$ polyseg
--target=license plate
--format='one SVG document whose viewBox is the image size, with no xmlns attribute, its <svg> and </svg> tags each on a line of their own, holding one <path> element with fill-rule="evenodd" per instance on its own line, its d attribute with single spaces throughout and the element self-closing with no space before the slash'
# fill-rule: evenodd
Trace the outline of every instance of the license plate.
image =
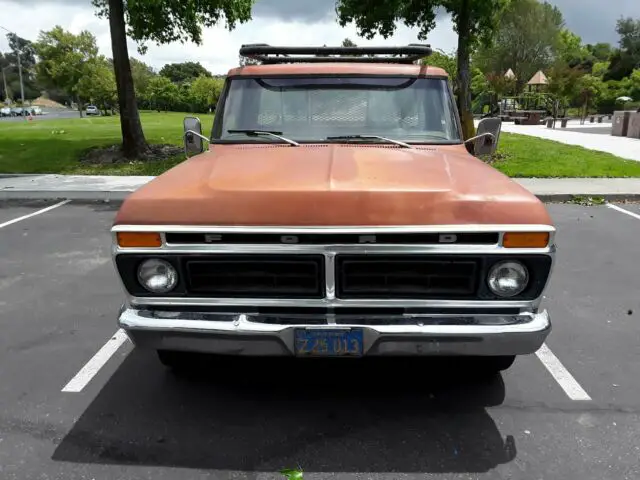
<svg viewBox="0 0 640 480">
<path fill-rule="evenodd" d="M 295 353 L 299 356 L 361 356 L 363 353 L 363 332 L 361 329 L 339 330 L 311 329 L 295 329 Z"/>
</svg>

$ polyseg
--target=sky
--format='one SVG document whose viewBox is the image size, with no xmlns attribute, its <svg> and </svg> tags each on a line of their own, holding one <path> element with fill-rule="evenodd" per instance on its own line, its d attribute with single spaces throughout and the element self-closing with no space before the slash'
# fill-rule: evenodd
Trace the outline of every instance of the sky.
<svg viewBox="0 0 640 480">
<path fill-rule="evenodd" d="M 135 43 L 129 42 L 130 55 L 139 58 L 158 70 L 166 63 L 177 63 L 187 61 L 198 61 L 213 74 L 223 74 L 238 64 L 238 50 L 243 43 L 268 43 L 274 45 L 338 45 L 347 37 L 359 45 L 400 45 L 418 42 L 416 31 L 399 24 L 394 36 L 388 39 L 380 37 L 370 40 L 359 38 L 353 24 L 343 28 L 337 24 L 335 12 L 335 0 L 257 0 L 253 10 L 253 20 L 229 32 L 222 25 L 204 31 L 202 45 L 176 43 L 162 46 L 150 44 L 147 52 L 143 57 L 137 52 Z M 108 21 L 96 17 L 90 0 L 0 0 L 0 25 L 27 39 L 36 40 L 39 30 L 49 30 L 57 24 L 74 33 L 87 29 L 95 35 L 101 52 L 107 56 L 111 55 Z M 608 42 L 617 45 L 618 38 L 615 29 L 616 20 L 622 16 L 640 18 L 640 0 L 548 0 L 562 10 L 568 28 L 582 37 L 585 43 Z M 450 18 L 446 15 L 439 15 L 435 29 L 430 33 L 426 42 L 449 53 L 456 48 L 457 36 L 453 30 Z M 0 35 L 0 51 L 7 51 L 8 44 L 4 35 Z"/>
</svg>

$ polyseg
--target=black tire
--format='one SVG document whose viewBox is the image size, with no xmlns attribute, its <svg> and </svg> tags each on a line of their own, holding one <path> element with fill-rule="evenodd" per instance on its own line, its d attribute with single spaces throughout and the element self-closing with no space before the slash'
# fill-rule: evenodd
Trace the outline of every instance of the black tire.
<svg viewBox="0 0 640 480">
<path fill-rule="evenodd" d="M 478 369 L 481 372 L 487 375 L 495 375 L 510 368 L 513 364 L 517 356 L 484 356 L 474 359 L 474 367 Z"/>
<path fill-rule="evenodd" d="M 188 369 L 190 364 L 192 364 L 193 355 L 189 352 L 166 350 L 158 350 L 157 354 L 160 361 L 165 367 L 175 371 L 179 371 Z"/>
</svg>

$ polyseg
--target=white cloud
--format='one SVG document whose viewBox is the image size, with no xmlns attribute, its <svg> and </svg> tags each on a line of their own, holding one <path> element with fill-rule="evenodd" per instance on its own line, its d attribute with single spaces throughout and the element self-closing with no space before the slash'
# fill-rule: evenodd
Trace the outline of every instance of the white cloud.
<svg viewBox="0 0 640 480">
<path fill-rule="evenodd" d="M 373 40 L 367 40 L 357 37 L 355 27 L 351 26 L 342 29 L 332 17 L 312 23 L 305 23 L 301 21 L 284 21 L 273 17 L 265 18 L 255 17 L 249 24 L 240 25 L 230 33 L 222 26 L 204 30 L 202 45 L 176 43 L 165 45 L 150 44 L 145 56 L 138 55 L 134 42 L 129 42 L 130 54 L 159 69 L 166 63 L 189 61 L 200 61 L 211 73 L 221 74 L 238 65 L 238 50 L 242 44 L 262 42 L 274 45 L 338 45 L 347 36 L 360 45 L 383 45 L 418 43 L 417 31 L 400 25 L 393 38 L 385 39 L 379 37 Z M 31 8 L 25 8 L 12 1 L 0 0 L 0 10 L 3 14 L 0 24 L 27 39 L 35 40 L 40 30 L 47 30 L 57 25 L 76 33 L 86 29 L 94 34 L 102 54 L 111 56 L 111 49 L 108 22 L 95 16 L 93 7 L 89 4 L 44 2 L 31 4 Z M 455 49 L 457 38 L 449 18 L 441 19 L 426 41 L 436 48 L 441 48 L 448 52 Z M 0 52 L 9 49 L 6 39 L 3 34 L 0 38 Z"/>
</svg>

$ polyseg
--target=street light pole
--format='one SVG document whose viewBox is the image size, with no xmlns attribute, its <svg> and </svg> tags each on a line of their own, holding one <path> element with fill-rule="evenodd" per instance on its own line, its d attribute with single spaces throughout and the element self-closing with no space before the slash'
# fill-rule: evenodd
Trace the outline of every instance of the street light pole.
<svg viewBox="0 0 640 480">
<path fill-rule="evenodd" d="M 2 72 L 4 89 L 4 101 L 8 100 L 8 92 L 6 80 L 5 70 L 8 68 L 10 68 L 10 66 L 9 66 L 2 68 Z"/>
<path fill-rule="evenodd" d="M 22 106 L 24 109 L 24 101 L 25 103 L 24 94 L 24 90 L 22 74 L 22 69 L 21 64 L 20 53 L 19 50 L 17 54 L 18 64 L 19 77 L 21 94 L 21 100 Z"/>
<path fill-rule="evenodd" d="M 22 105 L 24 108 L 24 88 L 22 75 L 22 71 L 20 54 L 20 50 L 16 50 L 16 54 L 18 63 L 19 77 L 21 93 L 21 99 Z M 16 33 L 10 30 L 5 27 L 0 25 L 0 28 L 4 29 L 4 30 L 17 36 L 18 36 Z M 5 92 L 6 90 L 6 81 L 5 83 Z M 3 74 L 4 76 L 4 71 Z"/>
</svg>

